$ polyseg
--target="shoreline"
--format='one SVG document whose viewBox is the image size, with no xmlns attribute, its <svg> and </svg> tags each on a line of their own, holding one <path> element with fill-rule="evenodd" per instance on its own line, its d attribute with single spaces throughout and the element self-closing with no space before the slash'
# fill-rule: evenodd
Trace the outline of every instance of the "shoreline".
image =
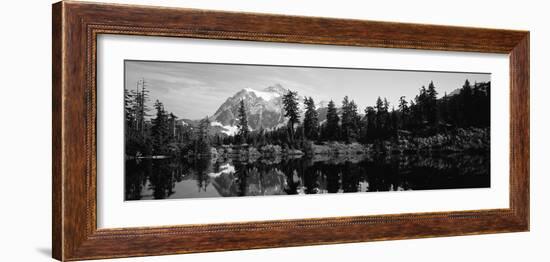
<svg viewBox="0 0 550 262">
<path fill-rule="evenodd" d="M 202 151 L 206 153 L 197 154 L 192 151 L 183 154 L 144 156 L 126 156 L 126 160 L 133 159 L 164 159 L 176 157 L 190 158 L 223 158 L 246 159 L 271 158 L 277 158 L 328 157 L 372 155 L 404 155 L 419 154 L 424 155 L 469 152 L 488 152 L 490 149 L 489 128 L 472 128 L 464 129 L 460 128 L 451 132 L 438 133 L 431 136 L 423 137 L 417 137 L 410 135 L 399 135 L 389 140 L 377 141 L 365 144 L 357 142 L 346 143 L 338 141 L 334 141 L 319 143 L 308 141 L 299 148 L 285 148 L 279 145 L 269 144 L 261 146 L 254 146 L 246 144 L 234 145 L 210 146 L 208 150 Z"/>
</svg>

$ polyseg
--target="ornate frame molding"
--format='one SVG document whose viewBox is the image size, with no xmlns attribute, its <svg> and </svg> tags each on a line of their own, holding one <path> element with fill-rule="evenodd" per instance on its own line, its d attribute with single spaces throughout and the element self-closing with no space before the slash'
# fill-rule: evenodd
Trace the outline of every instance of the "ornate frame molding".
<svg viewBox="0 0 550 262">
<path fill-rule="evenodd" d="M 105 4 L 66 1 L 53 4 L 53 76 L 52 81 L 53 207 L 53 257 L 62 261 L 229 250 L 369 241 L 524 231 L 529 231 L 529 31 L 519 31 L 335 19 L 211 11 L 187 9 Z M 98 229 L 96 225 L 96 105 L 96 44 L 98 34 L 115 34 L 279 42 L 433 50 L 501 53 L 510 54 L 510 140 L 510 208 L 502 209 L 328 218 L 285 220 L 261 222 L 233 223 L 134 228 Z"/>
</svg>

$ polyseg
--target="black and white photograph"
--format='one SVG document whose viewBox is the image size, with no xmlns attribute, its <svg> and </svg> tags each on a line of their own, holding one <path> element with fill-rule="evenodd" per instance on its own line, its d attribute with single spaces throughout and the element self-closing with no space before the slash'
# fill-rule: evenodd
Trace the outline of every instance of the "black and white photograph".
<svg viewBox="0 0 550 262">
<path fill-rule="evenodd" d="M 5 1 L 0 18 L 4 37 L 0 62 L 3 71 L 0 138 L 3 182 L 0 242 L 6 243 L 0 254 L 0 261 L 73 261 L 272 262 L 293 261 L 330 262 L 366 259 L 370 261 L 451 262 L 484 261 L 545 261 L 550 240 L 549 110 L 550 90 L 550 33 L 548 8 L 544 1 L 417 1 L 211 0 L 201 1 L 91 0 Z"/>
<path fill-rule="evenodd" d="M 125 200 L 176 199 L 222 197 L 321 194 L 422 190 L 490 188 L 490 96 L 491 74 L 479 72 L 447 72 L 289 66 L 126 60 L 124 94 L 125 120 Z"/>
</svg>

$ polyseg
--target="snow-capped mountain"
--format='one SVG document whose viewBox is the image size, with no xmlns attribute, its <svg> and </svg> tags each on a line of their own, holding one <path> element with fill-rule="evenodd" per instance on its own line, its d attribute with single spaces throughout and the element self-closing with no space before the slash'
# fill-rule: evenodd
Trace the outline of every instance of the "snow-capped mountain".
<svg viewBox="0 0 550 262">
<path fill-rule="evenodd" d="M 449 97 L 452 96 L 460 94 L 460 90 L 462 89 L 458 88 L 454 90 L 448 94 Z"/>
<path fill-rule="evenodd" d="M 287 125 L 287 120 L 284 116 L 282 97 L 289 91 L 278 83 L 263 89 L 259 89 L 245 88 L 239 91 L 225 101 L 209 119 L 212 133 L 222 133 L 228 135 L 235 135 L 238 131 L 237 122 L 238 124 L 238 112 L 241 100 L 244 101 L 247 112 L 247 119 L 250 130 L 257 130 L 262 129 L 269 130 Z M 322 101 L 317 104 L 317 110 L 319 113 L 319 122 L 323 121 L 326 117 L 327 101 Z M 184 120 L 179 120 L 183 126 L 188 125 L 192 127 L 198 126 L 199 120 L 182 119 Z M 303 98 L 303 94 L 298 94 L 299 104 L 298 103 L 301 118 L 303 118 L 304 109 Z"/>
<path fill-rule="evenodd" d="M 221 131 L 229 135 L 233 134 L 237 131 L 236 124 L 237 126 L 238 110 L 242 99 L 244 101 L 247 112 L 249 127 L 253 130 L 257 130 L 261 128 L 268 129 L 283 125 L 286 121 L 283 112 L 282 96 L 288 91 L 279 84 L 278 84 L 259 90 L 248 88 L 244 88 L 228 99 L 220 106 L 211 119 L 211 125 L 221 127 L 227 130 Z"/>
</svg>

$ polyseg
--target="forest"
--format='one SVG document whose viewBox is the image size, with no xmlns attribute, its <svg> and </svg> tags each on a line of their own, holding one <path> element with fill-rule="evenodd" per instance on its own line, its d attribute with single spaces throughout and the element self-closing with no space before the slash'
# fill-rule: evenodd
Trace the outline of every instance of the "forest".
<svg viewBox="0 0 550 262">
<path fill-rule="evenodd" d="M 351 152 L 382 154 L 442 150 L 458 151 L 463 150 L 478 150 L 487 151 L 489 147 L 490 109 L 490 82 L 471 83 L 466 79 L 463 86 L 449 94 L 445 93 L 439 98 L 437 88 L 433 82 L 421 87 L 417 95 L 411 99 L 401 96 L 396 105 L 390 104 L 386 98 L 378 97 L 371 106 L 360 109 L 352 97 L 344 96 L 341 101 L 330 101 L 327 108 L 317 108 L 313 97 L 299 97 L 297 92 L 289 89 L 283 97 L 283 111 L 287 121 L 286 125 L 271 129 L 251 130 L 248 125 L 247 110 L 244 101 L 241 101 L 237 121 L 238 131 L 234 136 L 212 131 L 208 116 L 203 118 L 194 125 L 182 124 L 178 117 L 166 109 L 161 101 L 155 100 L 152 109 L 147 106 L 150 100 L 147 84 L 145 80 L 140 80 L 133 91 L 125 89 L 125 128 L 126 158 L 180 157 L 197 158 L 228 153 L 237 155 L 250 154 L 264 155 L 268 153 L 285 154 L 311 154 L 334 153 L 347 154 Z M 304 110 L 300 110 L 302 102 Z"/>
</svg>

